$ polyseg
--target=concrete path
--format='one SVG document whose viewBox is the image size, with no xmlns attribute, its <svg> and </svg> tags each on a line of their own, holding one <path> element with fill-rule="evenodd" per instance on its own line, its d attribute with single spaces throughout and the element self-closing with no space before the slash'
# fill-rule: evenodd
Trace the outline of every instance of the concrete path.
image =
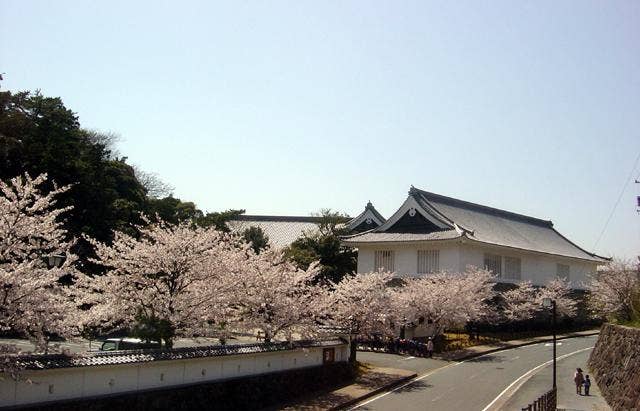
<svg viewBox="0 0 640 411">
<path fill-rule="evenodd" d="M 590 349 L 559 360 L 557 364 L 558 411 L 607 411 L 611 409 L 602 396 L 596 383 L 593 378 L 589 396 L 576 394 L 573 379 L 573 374 L 578 366 L 584 370 L 586 374 L 590 374 L 586 366 L 591 350 Z M 505 404 L 501 409 L 505 410 L 519 410 L 549 389 L 552 378 L 552 365 L 550 364 L 541 369 L 521 386 L 517 391 Z"/>
</svg>

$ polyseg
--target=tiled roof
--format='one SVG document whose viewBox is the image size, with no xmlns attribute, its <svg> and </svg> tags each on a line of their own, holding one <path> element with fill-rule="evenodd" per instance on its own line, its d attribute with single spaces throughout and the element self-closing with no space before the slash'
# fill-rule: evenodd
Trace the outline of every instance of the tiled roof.
<svg viewBox="0 0 640 411">
<path fill-rule="evenodd" d="M 230 229 L 234 232 L 242 232 L 252 226 L 261 228 L 268 237 L 271 245 L 277 248 L 286 247 L 292 243 L 306 232 L 314 232 L 317 228 L 318 217 L 280 216 L 261 216 L 243 215 L 235 218 L 227 223 Z"/>
<path fill-rule="evenodd" d="M 607 261 L 607 259 L 588 252 L 570 241 L 554 229 L 551 221 L 545 220 L 477 204 L 424 191 L 412 187 L 409 193 L 409 199 L 413 198 L 423 213 L 433 218 L 441 227 L 445 227 L 444 231 L 436 231 L 419 234 L 403 232 L 393 232 L 394 226 L 399 220 L 392 217 L 384 225 L 369 231 L 356 235 L 344 237 L 343 242 L 347 245 L 355 245 L 363 243 L 432 241 L 452 239 L 463 236 L 471 240 L 487 244 L 599 262 Z M 394 216 L 400 216 L 400 209 Z"/>
<path fill-rule="evenodd" d="M 383 224 L 386 220 L 375 208 L 371 202 L 369 201 L 366 205 L 362 213 L 348 221 L 346 225 L 349 230 L 353 232 L 354 230 L 358 231 L 362 231 L 367 230 L 374 228 Z M 363 229 L 360 227 L 366 227 Z"/>
<path fill-rule="evenodd" d="M 342 242 L 348 245 L 363 243 L 394 242 L 410 242 L 423 241 L 446 240 L 458 238 L 461 236 L 461 233 L 455 230 L 448 230 L 429 233 L 403 233 L 377 232 L 374 230 L 360 234 L 351 236 L 343 237 Z"/>
<path fill-rule="evenodd" d="M 23 369 L 34 370 L 111 365 L 157 361 L 186 359 L 221 356 L 254 353 L 293 350 L 299 348 L 333 346 L 345 344 L 343 339 L 330 339 L 328 340 L 316 340 L 296 341 L 292 343 L 280 342 L 240 345 L 212 346 L 205 346 L 178 348 L 167 350 L 132 350 L 92 353 L 76 356 L 70 356 L 61 354 L 49 355 L 22 355 L 17 357 L 18 363 Z"/>
<path fill-rule="evenodd" d="M 551 221 L 539 219 L 532 217 L 468 202 L 420 190 L 415 190 L 418 196 L 459 226 L 472 232 L 467 233 L 468 237 L 481 242 L 544 253 L 603 262 L 603 258 L 582 249 L 570 241 L 555 230 Z"/>
</svg>

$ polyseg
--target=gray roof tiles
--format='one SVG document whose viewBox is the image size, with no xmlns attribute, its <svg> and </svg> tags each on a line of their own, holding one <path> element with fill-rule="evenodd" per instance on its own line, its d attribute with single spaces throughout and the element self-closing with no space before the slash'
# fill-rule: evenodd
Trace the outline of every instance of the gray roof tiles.
<svg viewBox="0 0 640 411">
<path fill-rule="evenodd" d="M 434 241 L 452 239 L 463 236 L 478 242 L 524 250 L 600 262 L 608 261 L 607 259 L 588 252 L 570 241 L 555 230 L 551 221 L 536 218 L 444 196 L 417 189 L 412 187 L 409 193 L 423 209 L 427 213 L 434 216 L 453 228 L 457 225 L 461 230 L 454 229 L 421 234 L 401 233 L 392 233 L 384 231 L 380 227 L 361 234 L 345 237 L 343 242 L 348 245 L 356 245 L 362 243 L 391 242 Z"/>
<path fill-rule="evenodd" d="M 533 251 L 582 259 L 601 261 L 602 258 L 586 251 L 571 242 L 555 230 L 552 222 L 523 215 L 480 205 L 431 193 L 421 190 L 417 190 L 420 195 L 441 213 L 460 226 L 473 231 L 468 235 L 472 239 L 487 243 Z"/>
<path fill-rule="evenodd" d="M 276 216 L 254 216 L 247 215 L 237 217 L 227 223 L 230 229 L 234 232 L 242 232 L 252 226 L 261 228 L 268 237 L 270 242 L 273 247 L 280 248 L 288 246 L 300 237 L 306 232 L 312 232 L 317 230 L 317 217 L 298 217 Z"/>
<path fill-rule="evenodd" d="M 314 340 L 296 341 L 292 343 L 280 342 L 239 345 L 211 346 L 186 347 L 167 350 L 135 350 L 89 353 L 82 355 L 65 355 L 61 354 L 45 355 L 23 355 L 17 356 L 18 363 L 23 369 L 34 370 L 111 365 L 170 360 L 178 360 L 231 355 L 266 352 L 294 350 L 298 348 L 333 346 L 345 344 L 342 339 L 329 339 L 327 340 Z"/>
</svg>

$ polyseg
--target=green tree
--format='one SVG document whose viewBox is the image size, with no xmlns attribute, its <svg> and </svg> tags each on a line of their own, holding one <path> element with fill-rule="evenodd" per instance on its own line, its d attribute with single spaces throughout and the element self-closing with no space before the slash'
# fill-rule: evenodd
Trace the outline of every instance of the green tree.
<svg viewBox="0 0 640 411">
<path fill-rule="evenodd" d="M 242 233 L 243 238 L 247 243 L 251 244 L 252 248 L 257 255 L 263 250 L 267 248 L 269 243 L 269 238 L 260 227 L 255 226 L 251 226 Z"/>
<path fill-rule="evenodd" d="M 347 215 L 327 209 L 323 209 L 315 215 L 319 218 L 317 231 L 306 233 L 290 245 L 285 251 L 285 256 L 303 269 L 307 269 L 312 262 L 320 261 L 321 270 L 318 280 L 323 281 L 329 280 L 336 283 L 346 275 L 355 271 L 357 266 L 357 252 L 350 248 L 342 247 L 339 236 L 349 233 L 344 224 L 350 219 Z"/>
<path fill-rule="evenodd" d="M 79 237 L 85 234 L 103 241 L 110 241 L 114 229 L 129 230 L 132 223 L 141 223 L 138 216 L 146 207 L 146 190 L 137 180 L 133 169 L 124 158 L 116 158 L 108 147 L 111 137 L 92 131 L 83 130 L 75 113 L 65 107 L 61 99 L 46 97 L 39 92 L 12 92 L 0 92 L 0 179 L 4 180 L 26 172 L 32 175 L 47 173 L 50 181 L 60 185 L 72 184 L 72 188 L 59 199 L 60 206 L 74 206 L 66 222 L 66 228 L 70 236 Z M 83 261 L 91 251 L 81 239 L 75 249 Z"/>
<path fill-rule="evenodd" d="M 234 209 L 230 209 L 225 211 L 219 212 L 213 212 L 207 213 L 201 217 L 198 217 L 194 220 L 196 225 L 203 227 L 214 227 L 216 230 L 224 232 L 230 232 L 227 222 L 240 215 L 244 214 L 245 210 L 244 209 L 238 210 Z"/>
</svg>

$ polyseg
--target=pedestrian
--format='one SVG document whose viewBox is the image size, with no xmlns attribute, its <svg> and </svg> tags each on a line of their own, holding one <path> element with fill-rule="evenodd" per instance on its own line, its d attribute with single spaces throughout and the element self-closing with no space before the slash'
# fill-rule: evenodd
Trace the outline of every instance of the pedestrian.
<svg viewBox="0 0 640 411">
<path fill-rule="evenodd" d="M 581 368 L 577 368 L 575 373 L 574 374 L 574 382 L 576 386 L 576 392 L 578 395 L 582 395 L 582 384 L 583 384 L 585 380 L 584 379 L 583 372 Z"/>
<path fill-rule="evenodd" d="M 589 375 L 586 375 L 585 377 L 584 386 L 585 392 L 585 396 L 589 396 L 589 392 L 591 384 L 591 383 Z"/>
<path fill-rule="evenodd" d="M 427 348 L 427 354 L 429 358 L 432 358 L 433 354 L 434 346 L 433 342 L 432 337 L 429 337 L 428 340 L 426 348 Z"/>
</svg>

